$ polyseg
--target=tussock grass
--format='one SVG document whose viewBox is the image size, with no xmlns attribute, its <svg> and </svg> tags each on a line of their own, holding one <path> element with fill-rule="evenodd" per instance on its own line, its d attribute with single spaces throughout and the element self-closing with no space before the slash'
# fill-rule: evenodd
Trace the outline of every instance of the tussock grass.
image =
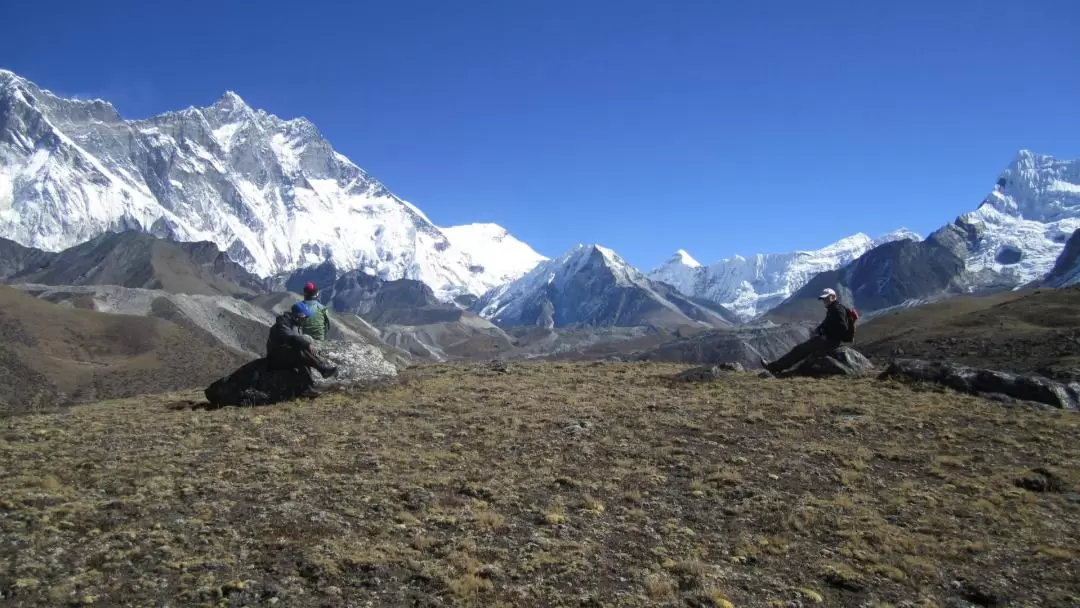
<svg viewBox="0 0 1080 608">
<path fill-rule="evenodd" d="M 508 373 L 490 374 L 483 365 L 433 365 L 410 369 L 399 382 L 361 394 L 343 394 L 261 408 L 206 411 L 169 408 L 186 395 L 123 400 L 0 419 L 0 603 L 16 606 L 99 605 L 203 605 L 555 606 L 806 606 L 939 605 L 995 599 L 1015 605 L 1070 606 L 1080 602 L 1080 505 L 1073 500 L 1080 477 L 1080 415 L 1013 407 L 944 391 L 921 391 L 873 380 L 765 380 L 737 373 L 711 384 L 681 385 L 664 381 L 679 365 L 550 363 L 510 364 Z M 1015 483 L 1040 466 L 1062 481 L 1062 491 L 1034 492 Z"/>
</svg>

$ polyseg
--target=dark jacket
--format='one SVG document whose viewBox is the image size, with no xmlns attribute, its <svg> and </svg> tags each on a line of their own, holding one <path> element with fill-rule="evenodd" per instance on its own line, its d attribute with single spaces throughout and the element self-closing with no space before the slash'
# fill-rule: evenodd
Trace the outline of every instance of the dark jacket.
<svg viewBox="0 0 1080 608">
<path fill-rule="evenodd" d="M 848 309 L 837 300 L 835 300 L 826 307 L 826 317 L 822 323 L 816 328 L 815 333 L 823 337 L 827 340 L 837 342 L 842 342 L 846 340 L 848 327 Z"/>
<path fill-rule="evenodd" d="M 286 350 L 307 348 L 313 342 L 312 338 L 303 334 L 296 320 L 290 313 L 284 313 L 277 316 L 274 324 L 271 328 L 268 336 L 266 348 L 268 358 L 273 358 L 281 352 Z"/>
</svg>

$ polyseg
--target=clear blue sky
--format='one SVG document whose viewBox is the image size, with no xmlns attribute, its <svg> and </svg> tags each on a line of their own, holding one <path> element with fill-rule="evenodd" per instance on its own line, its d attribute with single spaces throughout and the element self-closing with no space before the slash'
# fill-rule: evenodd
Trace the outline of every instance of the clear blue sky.
<svg viewBox="0 0 1080 608">
<path fill-rule="evenodd" d="M 39 2 L 4 0 L 0 64 L 58 92 L 108 98 L 129 118 L 213 102 L 226 88 L 281 117 L 307 116 L 341 151 L 441 224 L 496 221 L 549 257 L 579 242 L 601 242 L 647 270 L 681 247 L 705 263 L 730 255 L 817 247 L 856 231 L 879 234 L 903 225 L 925 234 L 978 204 L 1020 147 L 1069 158 L 1080 157 L 1080 2 L 1074 0 L 847 2 L 679 0 L 579 0 L 320 2 L 144 2 Z"/>
</svg>

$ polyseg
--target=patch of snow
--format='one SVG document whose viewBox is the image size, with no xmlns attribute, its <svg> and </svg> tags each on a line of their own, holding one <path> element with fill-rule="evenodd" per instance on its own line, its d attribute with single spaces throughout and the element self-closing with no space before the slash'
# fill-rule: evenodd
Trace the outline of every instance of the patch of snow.
<svg viewBox="0 0 1080 608">
<path fill-rule="evenodd" d="M 496 224 L 488 223 L 476 223 L 464 225 L 440 228 L 453 247 L 463 251 L 475 264 L 480 266 L 498 282 L 505 283 L 515 280 L 540 263 L 549 259 L 538 253 L 525 243 L 515 238 L 504 228 Z"/>
</svg>

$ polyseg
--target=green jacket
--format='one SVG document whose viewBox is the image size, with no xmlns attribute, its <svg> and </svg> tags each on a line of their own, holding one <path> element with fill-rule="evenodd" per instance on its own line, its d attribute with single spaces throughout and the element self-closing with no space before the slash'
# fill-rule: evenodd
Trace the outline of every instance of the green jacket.
<svg viewBox="0 0 1080 608">
<path fill-rule="evenodd" d="M 330 321 L 327 307 L 317 300 L 304 300 L 304 303 L 313 311 L 312 315 L 304 320 L 301 329 L 304 334 L 309 336 L 316 340 L 322 341 L 328 337 L 330 332 Z"/>
</svg>

